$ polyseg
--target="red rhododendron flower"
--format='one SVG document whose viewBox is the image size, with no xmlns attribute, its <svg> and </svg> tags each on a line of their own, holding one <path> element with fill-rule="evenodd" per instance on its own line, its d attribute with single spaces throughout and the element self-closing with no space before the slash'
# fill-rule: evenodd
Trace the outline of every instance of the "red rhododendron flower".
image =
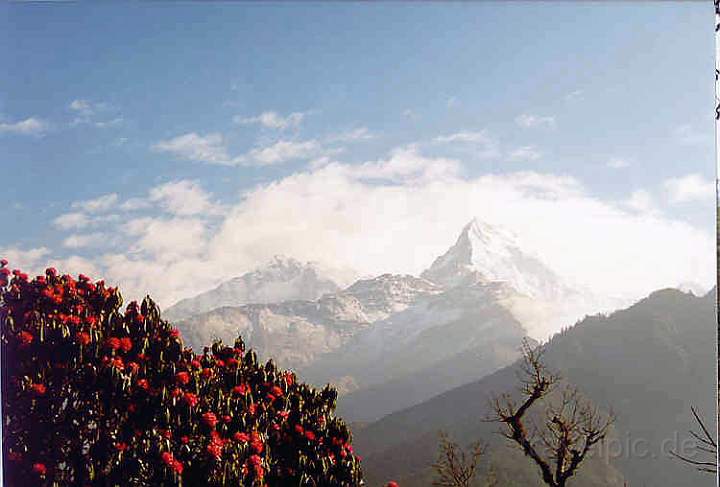
<svg viewBox="0 0 720 487">
<path fill-rule="evenodd" d="M 171 337 L 176 338 L 180 337 L 180 331 L 176 328 L 172 328 L 169 333 Z"/>
<path fill-rule="evenodd" d="M 304 429 L 303 426 L 298 424 L 297 426 L 296 424 L 294 428 L 297 433 L 302 434 L 304 433 Z"/>
<path fill-rule="evenodd" d="M 260 456 L 256 455 L 252 455 L 249 457 L 249 461 L 251 465 L 256 466 L 261 464 L 262 463 L 262 459 Z"/>
<path fill-rule="evenodd" d="M 180 439 L 181 443 L 185 445 L 189 443 L 189 437 L 185 435 L 183 435 Z"/>
<path fill-rule="evenodd" d="M 118 442 L 114 444 L 116 450 L 121 451 L 121 452 L 126 450 L 128 447 L 127 443 L 122 442 Z"/>
<path fill-rule="evenodd" d="M 142 389 L 147 391 L 149 388 L 149 384 L 147 380 L 145 379 L 141 379 L 137 381 L 137 386 Z"/>
<path fill-rule="evenodd" d="M 76 334 L 76 338 L 77 342 L 84 346 L 88 345 L 91 341 L 91 337 L 89 333 L 85 332 L 79 332 Z"/>
<path fill-rule="evenodd" d="M 44 395 L 45 394 L 47 389 L 45 385 L 40 383 L 35 383 L 31 385 L 31 389 L 35 395 L 40 396 Z"/>
<path fill-rule="evenodd" d="M 265 444 L 258 438 L 255 439 L 251 440 L 251 447 L 254 452 L 259 454 L 263 452 Z"/>
<path fill-rule="evenodd" d="M 132 350 L 133 345 L 132 340 L 128 337 L 123 337 L 120 341 L 120 347 L 124 352 L 128 352 Z"/>
<path fill-rule="evenodd" d="M 204 368 L 201 373 L 202 376 L 207 379 L 207 378 L 211 378 L 214 374 L 214 372 L 212 369 L 208 368 Z"/>
<path fill-rule="evenodd" d="M 194 368 L 201 368 L 201 362 L 197 360 L 193 360 L 192 359 L 191 364 Z"/>
<path fill-rule="evenodd" d="M 106 340 L 105 344 L 107 348 L 109 348 L 113 350 L 117 350 L 120 348 L 121 344 L 120 340 L 116 337 L 111 337 Z"/>
<path fill-rule="evenodd" d="M 198 396 L 192 393 L 185 393 L 184 397 L 183 398 L 186 403 L 191 407 L 193 407 L 199 402 Z"/>
<path fill-rule="evenodd" d="M 212 429 L 214 429 L 218 421 L 216 415 L 211 412 L 207 412 L 202 415 L 203 422 Z"/>
<path fill-rule="evenodd" d="M 270 393 L 275 396 L 278 397 L 282 397 L 284 393 L 282 389 L 279 386 L 275 386 L 271 389 Z"/>
<path fill-rule="evenodd" d="M 31 344 L 32 343 L 34 338 L 32 334 L 26 331 L 22 331 L 19 335 L 19 339 L 22 345 L 26 346 Z"/>
<path fill-rule="evenodd" d="M 32 467 L 33 472 L 41 476 L 45 476 L 47 472 L 47 470 L 46 466 L 42 463 L 34 463 Z"/>
<path fill-rule="evenodd" d="M 233 392 L 239 395 L 244 395 L 248 392 L 249 388 L 248 388 L 247 384 L 241 384 L 233 388 Z"/>
<path fill-rule="evenodd" d="M 236 432 L 233 436 L 234 439 L 239 442 L 243 443 L 247 443 L 249 440 L 249 436 L 245 433 L 240 432 Z"/>
<path fill-rule="evenodd" d="M 315 433 L 309 430 L 306 430 L 304 435 L 309 441 L 313 441 L 317 438 L 316 437 Z"/>
<path fill-rule="evenodd" d="M 184 385 L 187 385 L 190 381 L 190 377 L 188 373 L 184 371 L 183 371 L 176 373 L 175 377 L 177 381 L 178 382 Z"/>
</svg>

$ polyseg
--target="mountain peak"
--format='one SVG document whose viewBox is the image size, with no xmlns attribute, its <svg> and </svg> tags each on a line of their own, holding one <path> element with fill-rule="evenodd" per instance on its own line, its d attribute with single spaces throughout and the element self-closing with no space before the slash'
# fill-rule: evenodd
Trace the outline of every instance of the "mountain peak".
<svg viewBox="0 0 720 487">
<path fill-rule="evenodd" d="M 171 319 L 178 319 L 225 306 L 237 306 L 254 303 L 271 303 L 295 300 L 314 300 L 327 293 L 337 292 L 340 288 L 333 280 L 325 275 L 316 264 L 311 262 L 303 263 L 294 258 L 280 255 L 276 255 L 264 265 L 242 275 L 224 282 L 215 288 L 192 298 L 184 299 L 168 309 L 164 314 Z"/>
<path fill-rule="evenodd" d="M 455 244 L 444 254 L 436 259 L 428 270 L 422 273 L 423 278 L 446 287 L 472 284 L 478 282 L 504 282 L 520 293 L 534 298 L 555 295 L 564 290 L 558 276 L 530 252 L 523 249 L 517 237 L 508 230 L 488 223 L 474 217 L 462 230 Z"/>
</svg>

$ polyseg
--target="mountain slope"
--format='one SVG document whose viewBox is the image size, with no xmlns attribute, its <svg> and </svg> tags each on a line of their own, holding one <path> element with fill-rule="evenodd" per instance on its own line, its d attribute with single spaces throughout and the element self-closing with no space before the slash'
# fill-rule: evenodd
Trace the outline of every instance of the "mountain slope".
<svg viewBox="0 0 720 487">
<path fill-rule="evenodd" d="M 341 350 L 323 357 L 302 370 L 303 375 L 318 383 L 333 382 L 342 377 L 352 377 L 358 390 L 340 398 L 338 408 L 347 419 L 353 421 L 367 421 L 376 419 L 393 411 L 415 404 L 454 387 L 472 380 L 480 373 L 488 373 L 517 359 L 519 346 L 526 333 L 523 327 L 502 304 L 502 299 L 513 292 L 501 283 L 477 284 L 471 286 L 454 288 L 441 293 L 423 296 L 406 309 L 372 325 L 355 336 Z"/>
<path fill-rule="evenodd" d="M 324 276 L 317 266 L 309 263 L 303 264 L 292 258 L 277 256 L 270 262 L 262 267 L 225 282 L 213 289 L 192 298 L 183 299 L 163 312 L 167 319 L 175 321 L 222 307 L 261 303 L 275 303 L 292 300 L 314 300 L 327 293 L 335 292 L 340 288 L 332 280 Z"/>
<path fill-rule="evenodd" d="M 655 293 L 631 307 L 608 316 L 591 317 L 553 338 L 547 346 L 546 363 L 563 374 L 599 405 L 612 407 L 618 413 L 613 448 L 624 447 L 621 455 L 611 458 L 611 467 L 619 469 L 631 485 L 657 485 L 688 486 L 715 485 L 712 476 L 704 476 L 669 456 L 666 450 L 688 436 L 686 431 L 693 427 L 689 406 L 694 405 L 702 411 L 710 427 L 714 429 L 715 343 L 714 293 L 697 297 L 674 290 L 663 290 Z M 413 407 L 392 414 L 355 433 L 357 448 L 364 457 L 365 472 L 371 484 L 390 478 L 402 479 L 404 486 L 428 485 L 429 466 L 434 460 L 438 430 L 444 429 L 463 443 L 480 438 L 491 443 L 492 452 L 510 468 L 517 468 L 514 462 L 507 461 L 507 445 L 496 435 L 497 425 L 480 421 L 488 414 L 487 405 L 489 396 L 514 388 L 517 382 L 515 366 L 509 366 L 477 381 L 452 390 Z M 576 486 L 604 485 L 587 477 L 591 474 L 600 478 L 612 474 L 597 463 L 573 482 Z"/>
</svg>

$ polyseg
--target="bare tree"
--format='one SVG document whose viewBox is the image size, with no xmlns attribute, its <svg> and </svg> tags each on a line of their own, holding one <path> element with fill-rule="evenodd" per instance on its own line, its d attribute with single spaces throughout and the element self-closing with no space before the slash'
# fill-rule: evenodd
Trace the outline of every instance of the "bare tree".
<svg viewBox="0 0 720 487">
<path fill-rule="evenodd" d="M 434 480 L 432 485 L 438 487 L 470 487 L 475 479 L 480 458 L 486 452 L 486 447 L 480 442 L 476 442 L 470 445 L 468 452 L 456 443 L 451 441 L 446 433 L 441 432 L 438 456 L 438 461 L 432 466 L 436 472 L 436 480 Z"/>
<path fill-rule="evenodd" d="M 679 459 L 696 467 L 700 471 L 715 474 L 717 471 L 716 457 L 717 459 L 717 443 L 715 437 L 711 434 L 693 406 L 691 408 L 692 413 L 702 433 L 690 430 L 690 434 L 695 439 L 695 447 L 700 451 L 710 457 L 712 461 L 708 460 L 697 460 L 673 451 L 669 452 L 674 456 Z"/>
<path fill-rule="evenodd" d="M 549 401 L 542 416 L 542 423 L 539 428 L 529 417 L 528 412 L 549 396 L 555 389 L 561 377 L 549 371 L 541 360 L 542 347 L 533 347 L 525 341 L 522 349 L 523 357 L 520 377 L 521 381 L 520 393 L 522 401 L 516 401 L 509 393 L 493 399 L 494 414 L 491 419 L 505 425 L 503 435 L 519 445 L 525 454 L 539 467 L 544 483 L 552 487 L 565 487 L 568 481 L 577 471 L 591 449 L 605 438 L 614 420 L 614 414 L 603 414 L 589 401 L 583 398 L 575 388 L 567 386 L 560 392 L 560 401 Z"/>
</svg>

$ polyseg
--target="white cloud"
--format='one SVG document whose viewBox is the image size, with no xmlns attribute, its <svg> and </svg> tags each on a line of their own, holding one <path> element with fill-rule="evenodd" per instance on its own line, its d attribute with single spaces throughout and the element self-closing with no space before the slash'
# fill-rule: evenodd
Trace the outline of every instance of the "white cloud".
<svg viewBox="0 0 720 487">
<path fill-rule="evenodd" d="M 298 128 L 304 119 L 306 114 L 301 112 L 293 112 L 286 116 L 283 116 L 273 111 L 266 111 L 255 117 L 244 117 L 236 116 L 232 119 L 235 123 L 243 125 L 258 124 L 264 127 L 273 129 L 282 130 L 290 128 Z"/>
<path fill-rule="evenodd" d="M 322 150 L 320 144 L 314 140 L 300 141 L 280 140 L 268 146 L 255 148 L 251 150 L 246 154 L 235 159 L 235 162 L 245 165 L 253 165 L 264 166 L 278 164 L 299 159 L 307 159 L 317 157 Z"/>
<path fill-rule="evenodd" d="M 152 207 L 152 203 L 148 199 L 144 198 L 139 198 L 131 198 L 125 201 L 119 205 L 119 208 L 124 211 L 133 211 L 145 209 Z"/>
<path fill-rule="evenodd" d="M 639 189 L 632 192 L 630 198 L 625 203 L 626 206 L 631 209 L 638 212 L 646 212 L 644 213 L 655 211 L 655 207 L 653 198 L 650 192 L 642 189 Z"/>
<path fill-rule="evenodd" d="M 180 180 L 163 184 L 152 189 L 149 194 L 149 202 L 159 203 L 164 210 L 175 215 L 181 216 L 204 215 L 212 215 L 217 214 L 220 210 L 219 206 L 210 201 L 210 196 L 196 182 L 185 180 Z"/>
<path fill-rule="evenodd" d="M 472 155 L 477 158 L 491 158 L 500 156 L 499 145 L 497 140 L 484 130 L 478 131 L 462 131 L 447 135 L 439 136 L 433 139 L 433 143 L 447 145 L 453 147 L 460 147 L 464 146 L 472 150 Z"/>
<path fill-rule="evenodd" d="M 43 271 L 42 264 L 51 252 L 47 247 L 41 247 L 21 250 L 16 247 L 7 247 L 5 248 L 0 248 L 0 257 L 8 260 L 10 268 L 23 270 L 29 273 L 38 273 Z"/>
<path fill-rule="evenodd" d="M 518 148 L 511 151 L 508 155 L 508 159 L 513 162 L 520 161 L 533 161 L 537 160 L 541 158 L 542 154 L 538 149 L 532 146 L 523 146 Z"/>
<path fill-rule="evenodd" d="M 371 133 L 367 127 L 360 127 L 354 129 L 343 132 L 336 134 L 331 135 L 326 138 L 326 142 L 351 142 L 363 140 L 369 140 L 375 138 L 375 135 Z"/>
<path fill-rule="evenodd" d="M 107 211 L 115 206 L 118 200 L 118 195 L 114 192 L 109 194 L 103 195 L 93 199 L 75 202 L 71 206 L 75 209 L 79 209 L 88 213 L 91 213 Z"/>
<path fill-rule="evenodd" d="M 626 168 L 630 166 L 630 164 L 628 160 L 623 158 L 619 158 L 615 157 L 616 158 L 612 158 L 607 162 L 606 166 L 613 169 L 622 169 Z"/>
<path fill-rule="evenodd" d="M 528 128 L 533 127 L 542 127 L 555 128 L 556 124 L 555 116 L 540 116 L 529 114 L 522 114 L 515 118 L 516 124 L 522 127 Z"/>
<path fill-rule="evenodd" d="M 667 179 L 664 183 L 664 187 L 671 203 L 678 203 L 699 202 L 710 203 L 714 202 L 715 189 L 715 185 L 714 181 L 704 178 L 701 174 L 695 173 L 680 177 Z"/>
<path fill-rule="evenodd" d="M 74 99 L 69 105 L 70 109 L 83 115 L 90 115 L 94 113 L 94 110 L 91 103 L 86 100 L 82 99 Z"/>
<path fill-rule="evenodd" d="M 63 240 L 63 246 L 74 249 L 98 246 L 107 242 L 107 235 L 97 232 L 96 233 L 82 234 L 74 234 L 70 235 Z"/>
<path fill-rule="evenodd" d="M 205 136 L 192 132 L 159 142 L 150 147 L 157 152 L 165 152 L 170 153 L 180 158 L 193 161 L 220 164 L 232 164 L 228 155 L 227 150 L 222 135 L 217 133 L 206 134 Z"/>
<path fill-rule="evenodd" d="M 13 122 L 0 122 L 0 133 L 7 133 L 23 135 L 39 135 L 47 131 L 49 125 L 44 121 L 35 117 L 31 117 L 21 121 Z"/>
<path fill-rule="evenodd" d="M 427 157 L 412 146 L 395 150 L 385 159 L 350 165 L 328 160 L 312 168 L 248 190 L 227 210 L 218 226 L 199 216 L 142 218 L 132 220 L 114 230 L 133 243 L 126 252 L 102 255 L 91 262 L 109 282 L 121 284 L 126 297 L 140 297 L 149 292 L 163 307 L 249 270 L 278 253 L 318 262 L 332 268 L 352 269 L 365 276 L 387 272 L 418 274 L 453 244 L 461 228 L 474 216 L 506 228 L 518 235 L 525 248 L 540 255 L 558 274 L 603 296 L 634 300 L 656 289 L 687 281 L 709 284 L 715 279 L 713 229 L 700 229 L 652 210 L 652 201 L 647 192 L 632 193 L 630 200 L 606 201 L 592 194 L 574 177 L 528 171 L 498 175 L 464 176 L 461 162 L 452 158 Z"/>
<path fill-rule="evenodd" d="M 142 218 L 131 220 L 121 226 L 127 236 L 133 237 L 133 243 L 131 247 L 131 252 L 143 255 L 160 262 L 172 262 L 182 259 L 191 259 L 199 256 L 206 244 L 206 225 L 203 220 L 196 218 Z"/>
<path fill-rule="evenodd" d="M 85 214 L 78 212 L 69 212 L 71 213 L 66 213 L 59 216 L 53 220 L 53 224 L 60 229 L 66 230 L 76 228 L 84 228 L 91 224 L 91 219 Z"/>
<path fill-rule="evenodd" d="M 123 117 L 117 115 L 117 110 L 112 107 L 107 103 L 103 102 L 94 102 L 84 99 L 74 99 L 68 106 L 69 110 L 75 114 L 75 116 L 70 125 L 91 124 L 99 128 L 106 128 L 116 126 L 120 124 L 124 121 Z M 100 120 L 97 119 L 103 116 L 108 117 L 114 114 L 117 116 Z"/>
</svg>

